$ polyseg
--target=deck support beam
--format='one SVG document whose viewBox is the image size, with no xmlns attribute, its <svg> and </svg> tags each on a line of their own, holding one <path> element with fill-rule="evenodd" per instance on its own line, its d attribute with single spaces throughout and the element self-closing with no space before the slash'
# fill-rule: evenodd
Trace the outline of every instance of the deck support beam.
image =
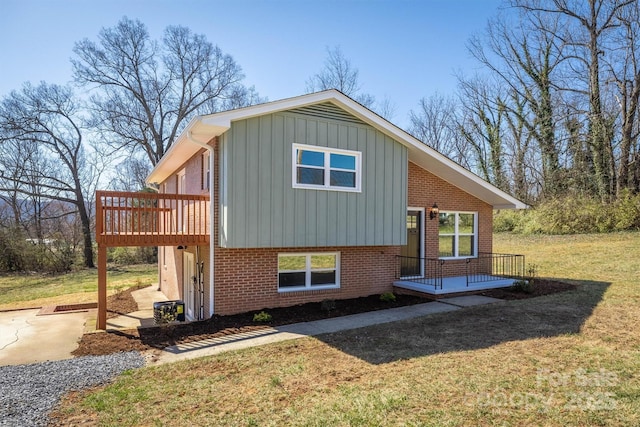
<svg viewBox="0 0 640 427">
<path fill-rule="evenodd" d="M 96 329 L 102 330 L 106 330 L 107 298 L 107 248 L 103 245 L 98 245 L 98 312 Z"/>
</svg>

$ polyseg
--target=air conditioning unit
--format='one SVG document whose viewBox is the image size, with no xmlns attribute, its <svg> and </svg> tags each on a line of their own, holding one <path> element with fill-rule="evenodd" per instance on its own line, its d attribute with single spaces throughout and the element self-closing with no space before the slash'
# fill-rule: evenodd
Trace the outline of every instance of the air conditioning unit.
<svg viewBox="0 0 640 427">
<path fill-rule="evenodd" d="M 185 322 L 185 315 L 184 302 L 181 300 L 169 300 L 171 301 L 153 302 L 154 320 L 155 324 L 161 324 L 170 323 L 176 321 Z"/>
</svg>

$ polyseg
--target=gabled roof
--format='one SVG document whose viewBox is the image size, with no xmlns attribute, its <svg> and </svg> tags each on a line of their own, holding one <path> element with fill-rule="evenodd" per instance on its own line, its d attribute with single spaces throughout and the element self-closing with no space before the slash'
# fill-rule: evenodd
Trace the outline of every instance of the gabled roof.
<svg viewBox="0 0 640 427">
<path fill-rule="evenodd" d="M 492 185 L 383 118 L 337 90 L 328 90 L 319 92 L 204 116 L 194 117 L 149 175 L 146 182 L 162 182 L 203 147 L 193 142 L 189 139 L 205 143 L 229 130 L 232 122 L 293 109 L 297 109 L 312 105 L 330 102 L 407 147 L 409 160 L 444 180 L 498 209 L 525 209 L 527 205 Z"/>
</svg>

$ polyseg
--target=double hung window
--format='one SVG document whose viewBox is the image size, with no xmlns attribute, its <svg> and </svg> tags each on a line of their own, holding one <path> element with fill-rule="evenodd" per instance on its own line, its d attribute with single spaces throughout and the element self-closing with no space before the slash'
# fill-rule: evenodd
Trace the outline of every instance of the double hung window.
<svg viewBox="0 0 640 427">
<path fill-rule="evenodd" d="M 278 255 L 278 287 L 279 291 L 291 291 L 334 288 L 338 288 L 340 279 L 339 268 L 340 258 L 338 252 L 325 253 L 304 253 L 282 254 Z"/>
<path fill-rule="evenodd" d="M 201 156 L 202 166 L 201 171 L 202 169 L 201 180 L 201 189 L 210 189 L 210 155 L 209 151 L 205 151 Z"/>
<path fill-rule="evenodd" d="M 360 191 L 361 177 L 361 153 L 356 151 L 343 150 L 297 144 L 293 144 L 293 188 L 322 189 L 344 191 Z"/>
<path fill-rule="evenodd" d="M 439 258 L 465 258 L 477 256 L 477 214 L 465 212 L 439 212 Z"/>
</svg>

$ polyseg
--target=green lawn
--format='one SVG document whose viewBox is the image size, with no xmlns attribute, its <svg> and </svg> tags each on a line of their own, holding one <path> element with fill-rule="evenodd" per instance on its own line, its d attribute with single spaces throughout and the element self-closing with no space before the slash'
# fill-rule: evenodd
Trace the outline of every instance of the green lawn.
<svg viewBox="0 0 640 427">
<path fill-rule="evenodd" d="M 640 291 L 636 283 L 640 274 L 640 233 L 619 234 L 576 236 L 496 236 L 494 252 L 526 254 L 528 264 L 537 264 L 538 275 L 568 279 L 579 286 L 573 291 L 520 301 L 508 301 L 384 325 L 282 343 L 126 373 L 105 388 L 86 393 L 65 403 L 59 414 L 77 422 L 84 419 L 100 425 L 126 425 L 323 426 L 640 426 Z"/>
<path fill-rule="evenodd" d="M 0 310 L 36 307 L 48 305 L 81 303 L 97 301 L 97 269 L 84 269 L 79 271 L 58 275 L 20 274 L 4 275 L 0 276 Z M 149 284 L 157 282 L 157 264 L 114 267 L 109 269 L 107 278 L 109 294 L 140 284 Z"/>
</svg>

